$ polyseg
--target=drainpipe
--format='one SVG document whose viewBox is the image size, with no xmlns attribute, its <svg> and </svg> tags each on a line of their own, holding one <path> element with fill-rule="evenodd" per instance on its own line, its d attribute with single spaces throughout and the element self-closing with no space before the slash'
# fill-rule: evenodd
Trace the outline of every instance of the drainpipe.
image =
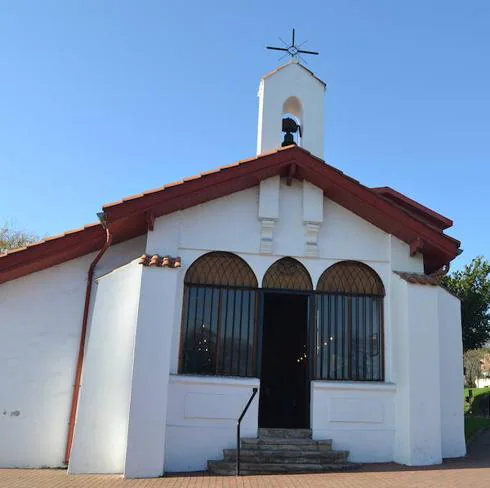
<svg viewBox="0 0 490 488">
<path fill-rule="evenodd" d="M 71 405 L 64 463 L 68 464 L 69 462 L 73 439 L 78 402 L 84 358 L 85 345 L 92 286 L 93 278 L 96 265 L 110 246 L 112 241 L 112 236 L 108 227 L 99 214 L 102 224 L 106 232 L 106 241 L 90 265 L 87 276 L 87 282 L 84 306 L 81 332 L 74 386 Z"/>
</svg>

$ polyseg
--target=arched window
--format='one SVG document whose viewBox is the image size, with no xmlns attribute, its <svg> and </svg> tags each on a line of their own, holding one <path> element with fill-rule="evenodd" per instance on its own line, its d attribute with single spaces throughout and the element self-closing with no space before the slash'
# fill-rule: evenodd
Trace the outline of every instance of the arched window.
<svg viewBox="0 0 490 488">
<path fill-rule="evenodd" d="M 299 290 L 312 290 L 312 282 L 309 274 L 305 267 L 298 261 L 288 256 L 277 261 L 271 265 L 263 277 L 262 287 L 265 288 Z"/>
<path fill-rule="evenodd" d="M 317 287 L 317 298 L 316 373 L 317 379 L 333 380 L 382 381 L 384 377 L 383 336 L 383 300 L 385 293 L 383 284 L 377 273 L 365 264 L 353 261 L 342 261 L 328 268 L 320 277 Z"/>
<path fill-rule="evenodd" d="M 186 374 L 199 374 L 233 376 L 254 376 L 256 368 L 257 280 L 249 265 L 241 258 L 231 253 L 223 252 L 212 252 L 198 258 L 190 267 L 186 273 L 184 281 L 185 285 L 180 364 L 180 372 Z"/>
</svg>

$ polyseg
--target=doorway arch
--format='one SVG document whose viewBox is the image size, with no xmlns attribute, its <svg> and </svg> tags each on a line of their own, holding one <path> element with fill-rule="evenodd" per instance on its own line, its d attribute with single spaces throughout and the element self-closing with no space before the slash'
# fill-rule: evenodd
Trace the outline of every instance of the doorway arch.
<svg viewBox="0 0 490 488">
<path fill-rule="evenodd" d="M 309 390 L 310 368 L 308 359 L 309 321 L 313 315 L 309 312 L 313 299 L 313 285 L 309 272 L 301 262 L 291 257 L 284 257 L 273 263 L 263 276 L 261 293 L 262 297 L 261 330 L 260 336 L 261 344 L 261 367 L 260 371 L 261 389 L 259 404 L 259 426 L 273 428 L 309 428 L 309 404 L 310 394 Z"/>
<path fill-rule="evenodd" d="M 305 266 L 296 259 L 289 257 L 284 257 L 275 262 L 269 267 L 264 276 L 262 282 L 262 288 L 267 289 L 309 291 L 313 290 L 312 280 Z"/>
</svg>

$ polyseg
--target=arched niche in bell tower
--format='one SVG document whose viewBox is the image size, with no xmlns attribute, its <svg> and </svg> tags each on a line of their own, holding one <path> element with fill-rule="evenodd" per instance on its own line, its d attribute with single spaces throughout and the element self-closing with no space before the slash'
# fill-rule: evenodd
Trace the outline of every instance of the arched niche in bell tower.
<svg viewBox="0 0 490 488">
<path fill-rule="evenodd" d="M 301 146 L 301 141 L 303 130 L 303 109 L 302 104 L 298 97 L 294 96 L 289 96 L 286 100 L 283 105 L 282 112 L 282 130 L 284 135 L 287 132 L 284 129 L 284 120 L 288 118 L 293 119 L 296 124 L 299 128 L 292 135 L 295 144 Z M 283 141 L 282 145 L 285 145 Z"/>
</svg>

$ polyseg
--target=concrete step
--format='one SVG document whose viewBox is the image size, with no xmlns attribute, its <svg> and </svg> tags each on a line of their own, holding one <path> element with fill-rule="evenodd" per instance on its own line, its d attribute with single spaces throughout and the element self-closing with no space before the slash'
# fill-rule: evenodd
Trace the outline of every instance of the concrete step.
<svg viewBox="0 0 490 488">
<path fill-rule="evenodd" d="M 295 439 L 285 438 L 269 438 L 265 439 L 261 438 L 243 438 L 241 444 L 242 450 L 250 449 L 273 450 L 279 451 L 282 450 L 309 451 L 330 451 L 332 444 L 332 440 Z"/>
<path fill-rule="evenodd" d="M 258 438 L 246 438 L 241 440 L 241 463 L 240 474 L 298 473 L 314 473 L 349 470 L 358 468 L 360 465 L 348 462 L 349 451 L 332 451 L 332 440 L 312 440 L 310 429 L 266 429 L 260 428 Z M 208 461 L 208 468 L 210 473 L 218 475 L 236 475 L 236 461 L 237 453 L 236 449 L 224 449 L 224 459 L 219 461 Z"/>
<path fill-rule="evenodd" d="M 259 438 L 272 438 L 276 439 L 280 438 L 293 439 L 311 439 L 312 433 L 311 429 L 296 429 L 274 428 L 259 428 Z"/>
<path fill-rule="evenodd" d="M 336 451 L 328 450 L 324 452 L 316 450 L 312 451 L 284 450 L 279 451 L 275 450 L 247 449 L 245 450 L 241 449 L 241 462 L 248 463 L 287 464 L 291 463 L 298 464 L 325 464 L 346 463 L 349 455 L 349 451 Z M 224 461 L 235 462 L 237 453 L 236 449 L 224 449 Z"/>
<path fill-rule="evenodd" d="M 347 463 L 324 464 L 313 464 L 291 463 L 284 464 L 266 463 L 253 463 L 243 462 L 240 466 L 240 474 L 244 475 L 261 474 L 288 473 L 316 473 L 334 471 L 345 471 L 357 469 L 361 466 L 358 464 Z M 211 474 L 222 475 L 236 475 L 236 466 L 234 462 L 218 461 L 208 461 L 208 469 Z"/>
</svg>

